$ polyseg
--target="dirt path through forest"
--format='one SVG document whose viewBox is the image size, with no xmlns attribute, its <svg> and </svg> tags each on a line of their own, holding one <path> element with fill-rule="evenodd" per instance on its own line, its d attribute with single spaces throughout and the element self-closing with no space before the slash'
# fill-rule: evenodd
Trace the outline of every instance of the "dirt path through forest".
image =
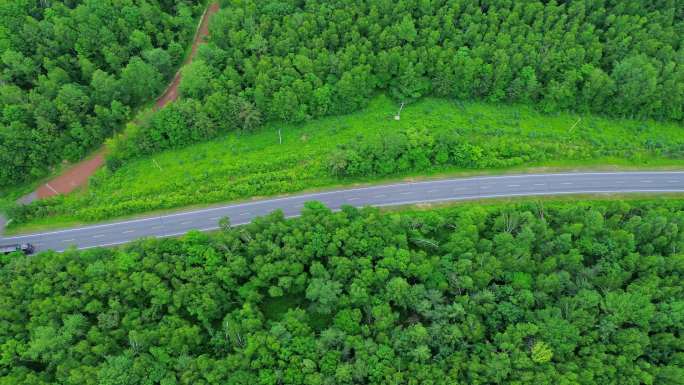
<svg viewBox="0 0 684 385">
<path fill-rule="evenodd" d="M 206 10 L 196 33 L 194 42 L 193 42 L 189 56 L 183 64 L 184 66 L 190 63 L 194 58 L 197 52 L 199 45 L 205 42 L 205 38 L 209 35 L 209 18 L 219 10 L 219 3 L 212 3 Z M 160 98 L 156 101 L 155 108 L 157 109 L 161 109 L 167 104 L 177 99 L 178 95 L 178 89 L 181 78 L 181 67 L 174 77 L 172 81 Z"/>
<path fill-rule="evenodd" d="M 104 146 L 92 156 L 73 165 L 64 172 L 38 188 L 36 192 L 31 195 L 39 199 L 60 194 L 66 194 L 81 186 L 86 185 L 89 178 L 104 162 L 106 151 Z M 219 10 L 219 4 L 215 2 L 209 5 L 204 14 L 198 27 L 191 47 L 191 51 L 183 65 L 190 63 L 196 55 L 199 45 L 205 42 L 205 38 L 209 35 L 209 18 Z M 160 109 L 169 103 L 177 99 L 178 95 L 178 88 L 181 78 L 182 65 L 175 75 L 172 81 L 164 92 L 157 100 L 155 104 L 155 109 Z"/>
</svg>

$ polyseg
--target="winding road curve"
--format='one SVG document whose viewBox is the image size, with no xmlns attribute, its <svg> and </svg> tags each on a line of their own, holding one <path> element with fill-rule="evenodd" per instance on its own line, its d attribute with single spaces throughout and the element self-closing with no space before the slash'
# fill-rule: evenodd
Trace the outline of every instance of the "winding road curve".
<svg viewBox="0 0 684 385">
<path fill-rule="evenodd" d="M 68 229 L 57 231 L 10 237 L 0 239 L 1 244 L 30 242 L 40 251 L 50 249 L 62 251 L 72 245 L 82 249 L 123 244 L 142 237 L 169 237 L 181 235 L 192 229 L 203 231 L 215 230 L 221 217 L 228 216 L 234 226 L 243 224 L 280 208 L 287 217 L 298 216 L 306 201 L 318 201 L 335 210 L 344 205 L 359 206 L 384 206 L 492 198 L 529 196 L 580 194 L 649 193 L 658 194 L 684 192 L 684 171 L 678 172 L 636 172 L 536 174 L 477 177 L 394 184 L 297 195 L 165 215 Z"/>
</svg>

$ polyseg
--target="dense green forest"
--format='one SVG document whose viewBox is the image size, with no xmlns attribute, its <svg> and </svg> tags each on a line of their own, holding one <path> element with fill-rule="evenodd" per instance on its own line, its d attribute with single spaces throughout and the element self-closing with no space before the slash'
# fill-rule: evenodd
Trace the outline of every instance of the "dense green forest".
<svg viewBox="0 0 684 385">
<path fill-rule="evenodd" d="M 16 255 L 0 258 L 0 384 L 466 384 L 684 384 L 684 254 L 684 200 L 658 201 L 528 202 L 479 206 L 461 206 L 431 211 L 382 213 L 375 209 L 345 208 L 335 214 L 316 202 L 307 204 L 301 218 L 286 220 L 279 211 L 243 227 L 230 228 L 225 220 L 222 231 L 212 235 L 193 232 L 179 239 L 145 239 L 121 248 L 44 253 L 30 257 Z"/>
<path fill-rule="evenodd" d="M 600 0 L 547 1 L 533 0 L 464 0 L 286 1 L 226 0 L 210 26 L 212 41 L 200 49 L 199 59 L 185 69 L 181 92 L 186 99 L 132 130 L 125 145 L 119 145 L 110 165 L 117 166 L 120 160 L 212 137 L 222 130 L 235 129 L 250 130 L 265 120 L 298 122 L 323 115 L 345 113 L 362 108 L 375 92 L 386 92 L 398 102 L 409 102 L 425 95 L 496 102 L 519 102 L 535 104 L 544 111 L 575 110 L 623 117 L 667 119 L 681 122 L 684 117 L 684 12 L 680 1 Z"/>
<path fill-rule="evenodd" d="M 202 11 L 203 0 L 72 0 L 66 1 L 44 0 L 13 0 L 0 2 L 0 186 L 35 179 L 63 160 L 76 161 L 98 146 L 128 119 L 131 111 L 154 98 L 163 88 L 165 83 L 185 55 L 185 47 L 194 33 L 196 16 Z"/>
</svg>

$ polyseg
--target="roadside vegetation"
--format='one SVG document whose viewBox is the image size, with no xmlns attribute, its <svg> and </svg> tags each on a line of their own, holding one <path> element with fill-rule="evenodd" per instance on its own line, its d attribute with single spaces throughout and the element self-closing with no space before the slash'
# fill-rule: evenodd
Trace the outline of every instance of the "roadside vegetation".
<svg viewBox="0 0 684 385">
<path fill-rule="evenodd" d="M 185 54 L 185 47 L 194 33 L 197 18 L 204 8 L 204 1 L 194 0 L 154 1 L 141 0 L 111 1 L 42 1 L 15 0 L 0 2 L 0 187 L 16 186 L 21 183 L 30 183 L 46 175 L 65 160 L 73 162 L 81 159 L 121 128 L 135 110 L 142 107 L 162 91 L 167 79 L 172 77 Z"/>
<path fill-rule="evenodd" d="M 316 384 L 493 384 L 640 384 L 679 385 L 684 377 L 684 357 L 680 340 L 684 329 L 684 255 L 684 200 L 659 201 L 529 202 L 515 204 L 469 205 L 430 211 L 381 213 L 376 209 L 346 209 L 334 214 L 318 203 L 308 203 L 301 218 L 287 220 L 278 212 L 244 226 L 206 234 L 193 232 L 179 239 L 142 240 L 121 248 L 42 253 L 31 257 L 16 255 L 0 258 L 0 382 L 11 384 Z"/>
<path fill-rule="evenodd" d="M 39 201 L 27 206 L 19 206 L 9 210 L 13 230 L 35 227 L 95 221 L 156 210 L 229 201 L 341 185 L 420 176 L 482 172 L 500 172 L 537 167 L 556 169 L 608 165 L 627 168 L 681 166 L 684 153 L 684 131 L 676 124 L 653 121 L 616 119 L 567 113 L 543 114 L 526 105 L 495 105 L 487 103 L 467 103 L 429 98 L 405 106 L 399 121 L 394 120 L 398 107 L 389 97 L 377 96 L 364 111 L 348 115 L 322 118 L 303 124 L 270 123 L 255 132 L 229 134 L 211 141 L 128 161 L 113 172 L 105 168 L 95 175 L 86 191 Z"/>
<path fill-rule="evenodd" d="M 481 170 L 497 171 L 542 166 L 570 167 L 615 164 L 631 167 L 681 165 L 682 153 L 681 123 L 684 116 L 684 68 L 681 62 L 681 14 L 673 3 L 630 1 L 613 2 L 493 1 L 479 6 L 469 1 L 398 2 L 372 1 L 281 2 L 280 1 L 224 1 L 210 24 L 210 41 L 199 48 L 197 60 L 182 70 L 181 99 L 158 112 L 147 112 L 108 142 L 107 169 L 93 178 L 87 192 L 6 210 L 16 226 L 29 223 L 49 225 L 104 219 L 190 205 L 203 204 L 345 184 L 408 176 Z M 401 121 L 392 121 L 400 103 L 407 103 Z"/>
<path fill-rule="evenodd" d="M 198 58 L 185 69 L 180 91 L 184 99 L 148 120 L 135 125 L 113 142 L 109 165 L 114 169 L 129 159 L 206 140 L 228 131 L 249 131 L 268 121 L 302 122 L 324 116 L 351 113 L 363 108 L 376 93 L 384 92 L 397 102 L 411 102 L 427 95 L 451 99 L 532 104 L 544 112 L 568 111 L 644 119 L 650 118 L 680 122 L 684 119 L 684 69 L 681 33 L 684 23 L 680 7 L 673 1 L 646 2 L 638 0 L 599 2 L 592 0 L 564 2 L 531 0 L 517 1 L 378 1 L 350 0 L 297 2 L 224 0 L 222 9 L 210 24 L 211 40 L 199 50 Z"/>
</svg>

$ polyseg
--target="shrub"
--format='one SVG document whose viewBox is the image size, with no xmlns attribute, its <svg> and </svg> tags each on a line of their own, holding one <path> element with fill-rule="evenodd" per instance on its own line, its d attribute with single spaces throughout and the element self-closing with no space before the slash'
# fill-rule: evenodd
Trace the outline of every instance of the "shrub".
<svg viewBox="0 0 684 385">
<path fill-rule="evenodd" d="M 525 143 L 513 143 L 509 140 L 492 140 L 485 143 L 469 143 L 459 135 L 444 133 L 434 136 L 426 130 L 409 129 L 400 133 L 384 137 L 380 140 L 370 142 L 362 137 L 340 147 L 329 156 L 328 169 L 331 175 L 343 177 L 373 175 L 380 176 L 412 171 L 423 171 L 446 165 L 475 169 L 509 167 L 532 161 L 546 160 L 549 148 L 535 148 Z"/>
</svg>

